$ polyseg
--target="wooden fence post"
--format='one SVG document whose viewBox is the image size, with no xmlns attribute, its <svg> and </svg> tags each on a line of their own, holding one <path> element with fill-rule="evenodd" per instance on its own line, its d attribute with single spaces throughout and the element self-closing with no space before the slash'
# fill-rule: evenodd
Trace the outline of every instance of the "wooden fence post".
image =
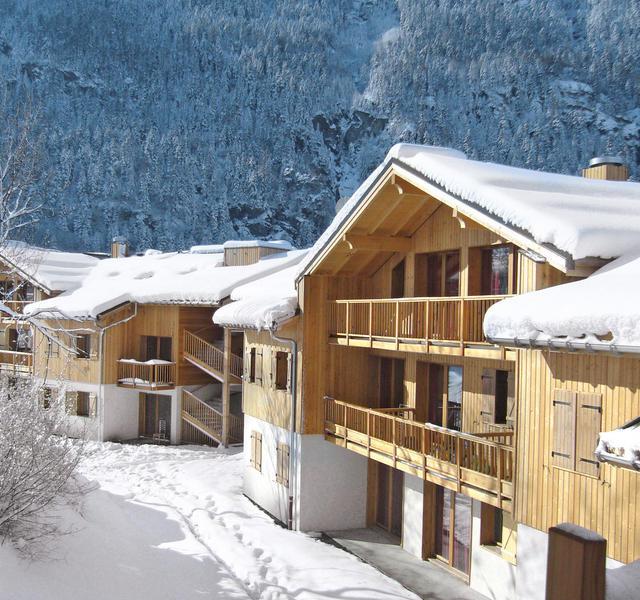
<svg viewBox="0 0 640 600">
<path fill-rule="evenodd" d="M 546 600 L 605 600 L 605 585 L 606 539 L 593 531 L 568 523 L 563 523 L 549 529 L 549 541 L 547 565 Z"/>
</svg>

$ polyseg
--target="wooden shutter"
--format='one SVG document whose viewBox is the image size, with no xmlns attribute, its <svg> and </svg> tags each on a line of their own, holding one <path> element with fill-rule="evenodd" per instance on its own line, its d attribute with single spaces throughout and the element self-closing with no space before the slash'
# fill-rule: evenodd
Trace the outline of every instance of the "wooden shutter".
<svg viewBox="0 0 640 600">
<path fill-rule="evenodd" d="M 66 392 L 65 397 L 65 405 L 66 413 L 70 415 L 77 415 L 77 405 L 78 397 L 77 392 L 73 391 L 69 391 L 71 392 Z"/>
<path fill-rule="evenodd" d="M 494 369 L 483 369 L 482 376 L 482 400 L 481 419 L 483 423 L 495 423 L 495 406 L 496 384 L 496 374 Z"/>
<path fill-rule="evenodd" d="M 576 434 L 575 471 L 596 477 L 599 473 L 599 464 L 594 454 L 597 443 L 598 436 L 601 430 L 602 400 L 602 394 L 586 393 L 577 393 L 576 402 Z"/>
<path fill-rule="evenodd" d="M 553 465 L 573 470 L 575 466 L 575 417 L 576 393 L 571 391 L 556 389 L 553 393 L 553 437 L 551 457 Z"/>
<path fill-rule="evenodd" d="M 516 412 L 515 383 L 515 373 L 512 371 L 508 371 L 507 378 L 507 407 L 506 422 L 511 428 L 515 428 Z"/>
<path fill-rule="evenodd" d="M 277 387 L 277 379 L 278 357 L 278 352 L 274 349 L 272 349 L 271 356 L 270 382 L 270 386 L 274 389 L 278 388 Z"/>
<path fill-rule="evenodd" d="M 255 349 L 255 383 L 262 385 L 263 379 L 263 348 L 261 347 Z"/>
<path fill-rule="evenodd" d="M 292 368 L 293 362 L 292 358 L 293 358 L 291 353 L 287 353 L 287 367 L 286 390 L 291 393 L 292 387 Z"/>
<path fill-rule="evenodd" d="M 255 438 L 256 442 L 255 463 L 255 468 L 261 473 L 262 459 L 262 434 L 257 432 Z"/>
<path fill-rule="evenodd" d="M 97 394 L 93 393 L 89 393 L 89 411 L 88 416 L 95 418 L 97 415 Z"/>
<path fill-rule="evenodd" d="M 245 345 L 243 365 L 243 378 L 245 382 L 250 382 L 250 375 L 249 377 L 250 372 L 251 354 L 251 349 Z"/>
<path fill-rule="evenodd" d="M 89 358 L 96 359 L 98 355 L 98 337 L 96 334 L 88 336 L 89 352 Z"/>
<path fill-rule="evenodd" d="M 289 465 L 290 453 L 289 446 L 284 443 L 279 443 L 277 446 L 277 464 L 276 481 L 281 484 L 288 487 L 289 483 Z"/>
</svg>

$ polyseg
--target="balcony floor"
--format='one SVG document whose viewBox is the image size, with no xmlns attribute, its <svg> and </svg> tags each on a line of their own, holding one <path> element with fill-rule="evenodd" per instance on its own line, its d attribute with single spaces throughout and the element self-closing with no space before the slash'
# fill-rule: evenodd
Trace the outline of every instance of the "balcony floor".
<svg viewBox="0 0 640 600">
<path fill-rule="evenodd" d="M 484 596 L 473 590 L 457 577 L 431 561 L 424 561 L 410 554 L 401 548 L 397 538 L 378 528 L 370 528 L 342 531 L 325 532 L 326 536 L 333 542 L 396 581 L 425 600 L 486 600 Z"/>
</svg>

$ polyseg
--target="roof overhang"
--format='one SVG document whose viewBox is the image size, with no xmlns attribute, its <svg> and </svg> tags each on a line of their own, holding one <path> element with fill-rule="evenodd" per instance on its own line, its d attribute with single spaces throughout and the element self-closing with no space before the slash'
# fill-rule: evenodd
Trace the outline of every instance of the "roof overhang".
<svg viewBox="0 0 640 600">
<path fill-rule="evenodd" d="M 303 276 L 315 273 L 327 257 L 340 243 L 349 243 L 349 231 L 368 208 L 385 186 L 393 184 L 397 178 L 407 182 L 424 193 L 425 199 L 431 198 L 451 208 L 454 215 L 462 216 L 493 232 L 525 251 L 534 253 L 554 267 L 567 275 L 583 277 L 588 276 L 608 261 L 597 258 L 574 260 L 570 254 L 546 243 L 538 243 L 528 231 L 515 227 L 483 208 L 456 195 L 449 192 L 428 177 L 396 158 L 389 158 L 378 175 L 363 193 L 360 201 L 341 217 L 341 221 L 331 237 L 320 247 L 305 268 L 296 278 L 296 284 Z"/>
</svg>

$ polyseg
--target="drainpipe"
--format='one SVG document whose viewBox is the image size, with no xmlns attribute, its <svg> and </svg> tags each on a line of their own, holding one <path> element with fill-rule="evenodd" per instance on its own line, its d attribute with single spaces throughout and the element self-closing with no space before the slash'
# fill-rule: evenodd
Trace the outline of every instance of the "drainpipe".
<svg viewBox="0 0 640 600">
<path fill-rule="evenodd" d="M 288 529 L 292 530 L 294 527 L 294 519 L 295 493 L 297 480 L 296 461 L 297 448 L 295 431 L 297 416 L 297 351 L 298 347 L 296 339 L 291 338 L 281 337 L 276 334 L 276 326 L 275 321 L 269 329 L 270 334 L 273 340 L 290 345 L 292 354 L 291 369 L 291 402 L 290 433 L 290 455 L 288 497 Z"/>
<path fill-rule="evenodd" d="M 104 327 L 100 327 L 97 322 L 98 319 L 96 317 L 96 325 L 99 331 L 99 346 L 100 358 L 99 381 L 99 396 L 103 402 L 99 413 L 100 429 L 100 438 L 103 442 L 104 434 L 104 407 L 105 405 L 104 392 L 104 335 L 105 331 L 113 327 L 126 323 L 137 316 L 137 303 L 134 303 L 134 313 L 128 317 L 115 322 Z"/>
</svg>

